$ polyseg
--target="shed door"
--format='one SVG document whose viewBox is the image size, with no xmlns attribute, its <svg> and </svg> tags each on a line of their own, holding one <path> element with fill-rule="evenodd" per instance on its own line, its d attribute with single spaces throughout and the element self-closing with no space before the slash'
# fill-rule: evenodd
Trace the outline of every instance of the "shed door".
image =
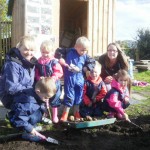
<svg viewBox="0 0 150 150">
<path fill-rule="evenodd" d="M 60 47 L 70 47 L 74 46 L 76 39 L 80 36 L 87 36 L 87 11 L 88 1 L 82 0 L 60 0 L 60 43 Z"/>
</svg>

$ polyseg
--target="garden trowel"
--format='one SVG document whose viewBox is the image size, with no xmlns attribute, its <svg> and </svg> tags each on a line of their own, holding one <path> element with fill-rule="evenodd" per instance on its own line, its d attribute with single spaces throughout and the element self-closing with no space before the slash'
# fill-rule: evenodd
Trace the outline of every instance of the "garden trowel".
<svg viewBox="0 0 150 150">
<path fill-rule="evenodd" d="M 60 144 L 58 140 L 54 139 L 55 138 L 48 137 L 46 140 L 47 142 L 59 145 Z"/>
</svg>

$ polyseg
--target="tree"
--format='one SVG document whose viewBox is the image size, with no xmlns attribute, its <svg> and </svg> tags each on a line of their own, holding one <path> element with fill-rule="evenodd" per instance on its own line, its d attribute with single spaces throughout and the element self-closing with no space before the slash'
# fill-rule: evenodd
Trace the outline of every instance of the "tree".
<svg viewBox="0 0 150 150">
<path fill-rule="evenodd" d="M 6 49 L 7 44 L 5 39 L 9 39 L 8 38 L 10 39 L 11 35 L 11 25 L 7 26 L 9 25 L 6 25 L 6 21 L 11 21 L 11 18 L 7 16 L 8 5 L 7 1 L 8 3 L 8 0 L 0 0 L 0 66 L 1 66 L 4 59 L 4 56 Z"/>
<path fill-rule="evenodd" d="M 146 60 L 150 59 L 150 30 L 148 29 L 139 29 L 137 32 L 137 41 L 136 39 L 137 45 L 137 49 L 139 54 L 139 58 L 142 59 L 146 59 Z"/>
<path fill-rule="evenodd" d="M 8 21 L 11 19 L 7 17 L 7 13 L 8 7 L 7 0 L 0 0 L 0 22 L 4 21 Z"/>
</svg>

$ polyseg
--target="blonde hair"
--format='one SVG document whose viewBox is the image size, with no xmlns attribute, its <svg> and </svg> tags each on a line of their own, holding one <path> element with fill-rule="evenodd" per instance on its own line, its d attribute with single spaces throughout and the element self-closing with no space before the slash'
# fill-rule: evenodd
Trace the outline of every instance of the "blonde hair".
<svg viewBox="0 0 150 150">
<path fill-rule="evenodd" d="M 131 79 L 127 71 L 123 69 L 120 69 L 117 73 L 115 77 L 117 81 L 120 77 L 125 78 L 127 79 L 127 84 L 129 91 L 130 94 L 131 90 Z"/>
<path fill-rule="evenodd" d="M 84 47 L 84 48 L 89 47 L 90 43 L 90 42 L 86 37 L 82 36 L 83 37 L 79 37 L 76 41 L 75 45 L 80 45 Z"/>
<path fill-rule="evenodd" d="M 127 57 L 123 51 L 121 49 L 119 45 L 120 44 L 114 43 L 110 43 L 107 47 L 107 51 L 108 49 L 108 47 L 112 45 L 116 46 L 116 47 L 118 51 L 118 53 L 117 60 L 121 63 L 122 69 L 128 70 L 128 64 Z M 110 60 L 107 54 L 106 53 L 105 60 L 105 64 L 107 68 L 111 68 L 110 67 L 111 63 L 110 65 Z"/>
<path fill-rule="evenodd" d="M 101 68 L 102 68 L 101 64 L 97 61 L 95 61 L 95 63 L 94 70 L 96 67 L 97 71 L 98 69 L 101 74 Z M 86 72 L 86 77 L 89 77 L 90 75 L 90 71 L 88 69 Z M 99 75 L 100 75 L 100 74 L 99 73 Z"/>
<path fill-rule="evenodd" d="M 33 36 L 25 36 L 21 37 L 19 42 L 16 46 L 16 48 L 24 50 L 28 49 L 32 50 L 36 50 L 36 48 L 35 37 Z"/>
<path fill-rule="evenodd" d="M 39 89 L 41 93 L 44 93 L 48 95 L 55 95 L 56 91 L 56 85 L 54 79 L 50 77 L 41 77 L 39 81 L 38 80 L 35 86 L 35 90 L 38 89 Z"/>
<path fill-rule="evenodd" d="M 41 50 L 44 49 L 49 52 L 53 52 L 53 47 L 54 43 L 50 40 L 47 40 L 43 41 L 40 47 Z"/>
</svg>

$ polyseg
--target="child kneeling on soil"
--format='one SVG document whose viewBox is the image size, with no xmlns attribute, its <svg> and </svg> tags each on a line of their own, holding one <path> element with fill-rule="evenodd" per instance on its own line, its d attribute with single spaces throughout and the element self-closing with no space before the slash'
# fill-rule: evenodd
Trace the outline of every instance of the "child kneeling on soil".
<svg viewBox="0 0 150 150">
<path fill-rule="evenodd" d="M 13 108 L 8 114 L 8 118 L 13 126 L 17 128 L 22 129 L 25 131 L 22 135 L 22 138 L 30 141 L 34 141 L 37 142 L 42 140 L 46 140 L 46 137 L 38 132 L 38 128 L 37 123 L 41 122 L 42 120 L 43 113 L 47 111 L 46 110 L 45 103 L 50 100 L 48 99 L 55 95 L 56 91 L 56 86 L 55 82 L 52 78 L 48 77 L 43 77 L 36 83 L 35 88 L 35 92 L 33 89 L 26 91 L 23 95 L 23 93 L 18 97 L 23 100 L 22 101 L 22 102 L 12 104 L 12 108 Z"/>
<path fill-rule="evenodd" d="M 83 96 L 83 100 L 80 106 L 80 113 L 83 118 L 85 118 L 89 121 L 93 119 L 90 117 L 101 117 L 103 114 L 101 107 L 103 99 L 105 96 L 107 92 L 106 87 L 100 76 L 101 70 L 101 66 L 97 61 L 96 64 L 93 70 L 90 71 L 89 75 L 86 80 L 84 85 Z"/>
<path fill-rule="evenodd" d="M 86 54 L 89 46 L 89 40 L 85 37 L 79 37 L 76 41 L 74 48 L 59 48 L 57 49 L 55 54 L 56 58 L 58 58 L 60 63 L 64 68 L 64 94 L 65 92 L 64 98 L 63 105 L 64 103 L 64 108 L 63 113 L 61 117 L 60 121 L 64 122 L 67 121 L 70 108 L 74 106 L 74 114 L 75 120 L 77 120 L 81 119 L 81 117 L 79 113 L 79 106 L 82 100 L 83 90 L 84 83 L 83 68 L 87 68 L 89 70 L 93 69 L 93 68 L 95 64 L 95 60 Z"/>
<path fill-rule="evenodd" d="M 131 84 L 131 81 L 129 76 L 126 70 L 121 69 L 121 70 L 118 71 L 115 77 L 116 79 L 116 80 L 114 79 L 111 84 L 112 88 L 106 95 L 104 99 L 103 106 L 103 110 L 109 112 L 108 117 L 108 118 L 112 118 L 115 117 L 119 119 L 125 119 L 126 121 L 130 121 L 130 120 L 127 114 L 126 114 L 124 109 L 125 109 L 130 105 L 129 100 L 129 96 Z"/>
</svg>

